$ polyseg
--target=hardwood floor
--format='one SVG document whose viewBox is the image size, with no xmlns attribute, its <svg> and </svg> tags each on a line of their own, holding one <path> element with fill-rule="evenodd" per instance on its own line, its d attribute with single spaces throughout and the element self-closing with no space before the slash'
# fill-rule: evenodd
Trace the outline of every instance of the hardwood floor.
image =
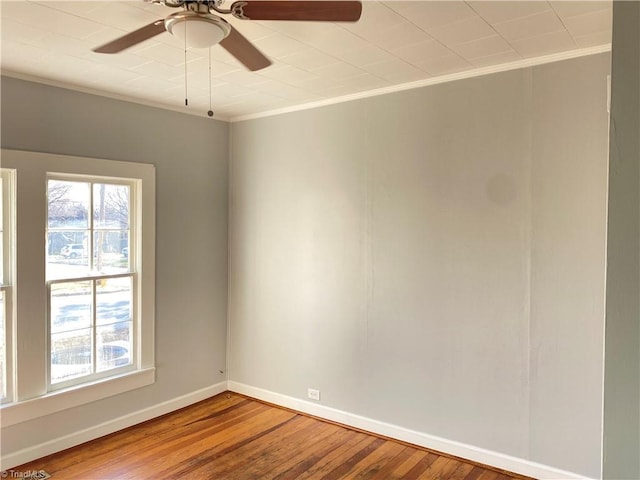
<svg viewBox="0 0 640 480">
<path fill-rule="evenodd" d="M 151 479 L 156 480 L 175 479 L 232 480 L 259 479 L 283 480 L 294 479 L 323 480 L 351 479 L 464 480 L 521 480 L 526 478 L 444 455 L 400 442 L 372 435 L 267 404 L 233 393 L 224 393 L 183 409 L 13 469 L 17 471 L 45 470 L 55 480 Z"/>
</svg>

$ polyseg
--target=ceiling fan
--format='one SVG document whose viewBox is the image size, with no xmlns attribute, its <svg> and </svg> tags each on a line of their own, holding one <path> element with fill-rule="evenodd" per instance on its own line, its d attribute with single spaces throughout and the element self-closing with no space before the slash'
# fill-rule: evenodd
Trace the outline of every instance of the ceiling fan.
<svg viewBox="0 0 640 480">
<path fill-rule="evenodd" d="M 241 20 L 279 20 L 304 21 L 355 22 L 361 17 L 362 5 L 360 1 L 297 0 L 258 0 L 236 1 L 227 9 L 220 8 L 224 0 L 144 0 L 149 3 L 160 4 L 174 8 L 183 8 L 180 12 L 173 13 L 164 19 L 160 19 L 94 49 L 93 52 L 109 54 L 117 53 L 166 31 L 184 40 L 191 47 L 204 48 L 219 44 L 251 71 L 259 70 L 270 65 L 271 61 L 229 23 L 218 15 L 230 14 Z"/>
</svg>

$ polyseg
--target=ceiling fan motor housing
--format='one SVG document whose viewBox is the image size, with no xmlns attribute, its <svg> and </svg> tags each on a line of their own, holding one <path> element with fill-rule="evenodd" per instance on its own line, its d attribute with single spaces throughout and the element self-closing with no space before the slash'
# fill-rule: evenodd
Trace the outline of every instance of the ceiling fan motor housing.
<svg viewBox="0 0 640 480">
<path fill-rule="evenodd" d="M 226 21 L 219 17 L 208 13 L 202 13 L 187 10 L 169 15 L 165 20 L 165 27 L 167 31 L 182 40 L 186 40 L 186 44 L 191 47 L 200 48 L 207 48 L 217 44 L 229 35 L 231 31 L 231 27 Z"/>
</svg>

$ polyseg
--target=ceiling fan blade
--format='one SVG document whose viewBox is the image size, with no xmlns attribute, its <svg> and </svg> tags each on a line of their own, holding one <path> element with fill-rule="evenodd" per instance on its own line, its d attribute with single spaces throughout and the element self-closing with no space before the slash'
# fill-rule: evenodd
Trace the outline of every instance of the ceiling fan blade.
<svg viewBox="0 0 640 480">
<path fill-rule="evenodd" d="M 317 1 L 305 0 L 301 1 L 289 0 L 276 1 L 264 0 L 254 0 L 252 1 L 237 1 L 232 4 L 230 10 L 234 16 L 241 19 L 258 20 L 284 20 L 307 21 L 354 22 L 360 19 L 362 8 L 361 1 Z"/>
<path fill-rule="evenodd" d="M 165 28 L 164 20 L 158 20 L 141 28 L 103 45 L 93 49 L 93 52 L 110 54 L 119 52 L 166 31 Z"/>
<path fill-rule="evenodd" d="M 250 70 L 254 71 L 267 67 L 273 63 L 250 42 L 232 26 L 230 34 L 220 42 L 220 45 Z"/>
</svg>

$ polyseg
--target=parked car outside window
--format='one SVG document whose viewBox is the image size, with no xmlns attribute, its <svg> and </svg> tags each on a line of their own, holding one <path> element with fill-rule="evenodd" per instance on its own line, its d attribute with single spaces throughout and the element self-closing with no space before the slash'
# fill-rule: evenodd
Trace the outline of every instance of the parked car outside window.
<svg viewBox="0 0 640 480">
<path fill-rule="evenodd" d="M 86 257 L 85 247 L 81 244 L 70 244 L 64 246 L 61 250 L 61 255 L 66 258 L 71 258 Z"/>
</svg>

